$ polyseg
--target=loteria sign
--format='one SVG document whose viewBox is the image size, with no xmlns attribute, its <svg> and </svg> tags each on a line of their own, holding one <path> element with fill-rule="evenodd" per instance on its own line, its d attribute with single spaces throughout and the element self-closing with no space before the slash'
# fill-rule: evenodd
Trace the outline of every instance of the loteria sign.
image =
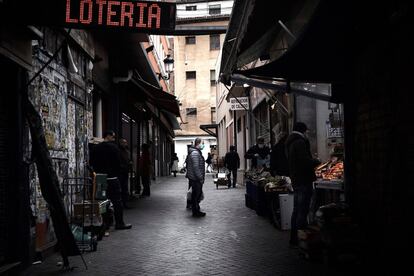
<svg viewBox="0 0 414 276">
<path fill-rule="evenodd" d="M 135 32 L 139 32 L 165 34 L 171 33 L 175 28 L 176 12 L 176 7 L 175 3 L 152 1 L 147 1 L 125 0 L 120 1 L 100 0 L 30 0 L 22 6 L 18 1 L 10 1 L 11 12 L 4 15 L 12 18 L 8 19 L 15 22 L 17 18 L 12 14 L 19 14 L 19 16 L 25 24 L 36 24 L 50 26 L 57 26 L 78 29 L 92 28 L 99 29 L 110 29 L 127 30 Z"/>
</svg>

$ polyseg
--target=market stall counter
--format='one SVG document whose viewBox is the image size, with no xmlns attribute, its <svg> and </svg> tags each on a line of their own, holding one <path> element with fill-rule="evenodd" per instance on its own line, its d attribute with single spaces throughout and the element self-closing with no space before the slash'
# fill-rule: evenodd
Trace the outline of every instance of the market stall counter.
<svg viewBox="0 0 414 276">
<path fill-rule="evenodd" d="M 279 176 L 271 176 L 269 172 L 262 170 L 254 170 L 245 172 L 245 184 L 246 188 L 245 201 L 246 207 L 253 209 L 259 215 L 269 217 L 272 222 L 278 229 L 285 230 L 290 229 L 290 218 L 293 207 L 293 194 L 289 194 L 292 190 L 289 177 Z"/>
</svg>

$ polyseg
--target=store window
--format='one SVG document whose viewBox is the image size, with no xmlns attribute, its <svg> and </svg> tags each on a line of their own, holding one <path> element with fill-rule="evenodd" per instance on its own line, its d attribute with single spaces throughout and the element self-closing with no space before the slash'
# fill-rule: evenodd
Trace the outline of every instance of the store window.
<svg viewBox="0 0 414 276">
<path fill-rule="evenodd" d="M 197 116 L 197 108 L 186 108 L 186 115 L 189 116 Z"/>
<path fill-rule="evenodd" d="M 216 34 L 212 35 L 210 35 L 210 50 L 219 50 L 220 48 L 220 35 Z"/>
<path fill-rule="evenodd" d="M 209 5 L 209 14 L 212 15 L 216 15 L 221 14 L 221 5 L 219 4 L 215 4 L 217 5 Z"/>
<path fill-rule="evenodd" d="M 186 71 L 186 79 L 196 79 L 196 71 Z"/>
<path fill-rule="evenodd" d="M 187 45 L 196 44 L 196 37 L 194 36 L 187 36 L 186 38 L 185 36 L 185 41 Z"/>
<path fill-rule="evenodd" d="M 214 70 L 210 70 L 210 84 L 211 86 L 215 86 L 216 84 L 216 71 Z"/>
<path fill-rule="evenodd" d="M 197 6 L 195 5 L 188 5 L 190 6 L 186 6 L 186 11 L 196 11 L 197 10 Z"/>
</svg>

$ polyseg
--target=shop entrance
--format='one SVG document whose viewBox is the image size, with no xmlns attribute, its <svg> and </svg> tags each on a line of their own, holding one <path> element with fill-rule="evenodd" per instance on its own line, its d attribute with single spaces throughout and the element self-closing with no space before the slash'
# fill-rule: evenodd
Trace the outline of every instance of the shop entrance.
<svg viewBox="0 0 414 276">
<path fill-rule="evenodd" d="M 29 258 L 30 233 L 29 216 L 29 208 L 27 165 L 23 165 L 23 141 L 26 136 L 24 132 L 23 115 L 21 101 L 21 84 L 26 83 L 25 74 L 25 70 L 19 67 L 7 59 L 0 56 L 1 71 L 0 78 L 1 87 L 0 98 L 0 273 L 3 267 L 12 264 L 16 264 L 27 261 Z"/>
</svg>

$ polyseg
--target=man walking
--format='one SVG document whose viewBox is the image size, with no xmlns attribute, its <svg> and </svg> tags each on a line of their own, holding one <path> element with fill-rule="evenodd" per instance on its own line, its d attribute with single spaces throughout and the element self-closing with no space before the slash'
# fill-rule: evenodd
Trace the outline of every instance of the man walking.
<svg viewBox="0 0 414 276">
<path fill-rule="evenodd" d="M 202 217 L 206 215 L 206 213 L 200 211 L 199 203 L 201 199 L 202 193 L 202 189 L 205 178 L 205 171 L 204 158 L 201 152 L 204 146 L 200 138 L 196 138 L 193 146 L 189 147 L 189 155 L 186 160 L 187 164 L 187 172 L 186 176 L 189 180 L 189 185 L 191 186 L 192 190 L 191 202 L 192 214 L 193 217 Z"/>
<path fill-rule="evenodd" d="M 230 151 L 226 153 L 224 162 L 224 166 L 228 169 L 229 173 L 228 174 L 228 188 L 232 187 L 231 186 L 231 179 L 230 177 L 232 173 L 233 179 L 233 188 L 237 187 L 236 186 L 237 180 L 237 171 L 240 166 L 240 159 L 238 154 L 236 151 L 236 147 L 232 145 L 231 147 L 230 145 Z"/>
<path fill-rule="evenodd" d="M 306 227 L 308 223 L 307 220 L 307 216 L 309 211 L 312 192 L 312 182 L 316 180 L 314 169 L 320 162 L 320 161 L 312 157 L 311 153 L 309 140 L 307 138 L 306 133 L 308 129 L 306 125 L 301 122 L 297 122 L 294 126 L 292 132 L 286 140 L 286 146 L 288 154 L 289 171 L 294 191 L 294 206 L 291 221 L 291 231 L 290 244 L 295 247 L 298 243 L 297 231 Z"/>
<path fill-rule="evenodd" d="M 114 207 L 115 225 L 115 229 L 121 230 L 124 229 L 129 229 L 133 226 L 130 224 L 125 224 L 123 218 L 123 207 L 121 195 L 121 189 L 119 180 L 121 163 L 120 158 L 120 151 L 118 146 L 114 143 L 115 139 L 115 131 L 109 130 L 104 133 L 104 142 L 97 145 L 91 150 L 91 154 L 90 163 L 96 173 L 107 174 L 107 195 Z"/>
</svg>

